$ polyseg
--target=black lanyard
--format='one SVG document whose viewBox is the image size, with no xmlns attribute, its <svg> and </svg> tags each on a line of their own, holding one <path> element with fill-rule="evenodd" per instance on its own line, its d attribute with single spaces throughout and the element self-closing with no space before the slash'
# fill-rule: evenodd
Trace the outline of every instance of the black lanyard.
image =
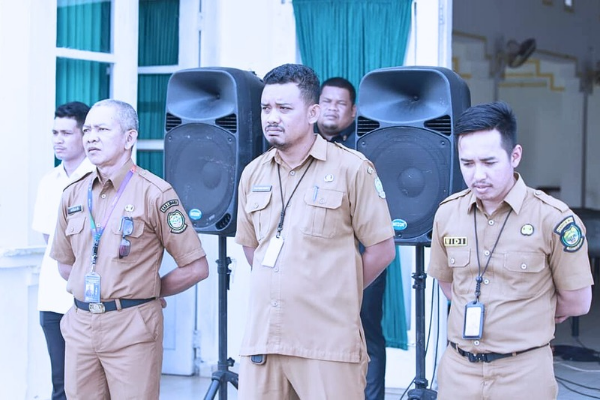
<svg viewBox="0 0 600 400">
<path fill-rule="evenodd" d="M 300 179 L 296 185 L 288 199 L 287 203 L 284 204 L 284 200 L 282 184 L 280 170 L 280 166 L 278 163 L 277 168 L 278 176 L 280 188 L 280 193 L 282 205 L 282 210 L 281 212 L 279 224 L 278 224 L 276 237 L 279 238 L 282 230 L 285 216 L 286 210 L 293 196 L 314 160 L 314 158 L 312 158 L 305 170 Z"/>
<path fill-rule="evenodd" d="M 477 219 L 476 217 L 477 213 L 477 209 L 474 209 L 474 225 L 476 245 L 477 258 L 478 266 L 478 275 L 476 278 L 476 285 L 475 292 L 476 302 L 479 302 L 479 297 L 481 293 L 481 284 L 483 280 L 483 276 L 487 270 L 494 251 L 499 241 L 501 235 L 504 229 L 509 217 L 512 212 L 512 207 L 506 217 L 497 238 L 495 243 L 490 253 L 485 266 L 482 273 L 480 258 L 478 241 L 477 224 Z"/>
</svg>

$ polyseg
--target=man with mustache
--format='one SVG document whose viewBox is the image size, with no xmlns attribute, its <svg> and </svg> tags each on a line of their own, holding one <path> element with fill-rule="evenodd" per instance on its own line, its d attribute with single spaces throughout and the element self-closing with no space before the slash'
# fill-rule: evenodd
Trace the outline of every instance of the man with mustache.
<svg viewBox="0 0 600 400">
<path fill-rule="evenodd" d="M 82 139 L 82 127 L 90 107 L 80 102 L 70 102 L 56 108 L 52 134 L 52 140 L 55 157 L 62 162 L 42 178 L 38 186 L 32 228 L 42 234 L 47 245 L 40 270 L 38 294 L 38 306 L 40 321 L 45 337 L 50 358 L 52 386 L 52 400 L 65 400 L 64 383 L 64 369 L 65 343 L 60 328 L 60 322 L 63 316 L 73 304 L 73 297 L 66 289 L 66 283 L 59 273 L 57 263 L 50 256 L 60 201 L 64 188 L 84 175 L 93 170 L 93 166 L 86 157 Z"/>
<path fill-rule="evenodd" d="M 569 317 L 586 314 L 590 309 L 592 277 L 588 256 L 585 229 L 580 219 L 566 204 L 540 191 L 527 187 L 522 177 L 515 171 L 521 160 L 523 148 L 517 143 L 516 119 L 510 107 L 503 101 L 469 107 L 455 122 L 455 133 L 461 171 L 468 188 L 449 197 L 441 203 L 434 220 L 429 275 L 437 279 L 446 297 L 452 301 L 448 322 L 448 346 L 442 358 L 438 375 L 438 399 L 492 400 L 517 399 L 556 399 L 557 385 L 554 377 L 552 352 L 549 343 L 554 337 L 555 325 Z"/>
<path fill-rule="evenodd" d="M 364 399 L 367 356 L 360 318 L 360 306 L 364 287 L 368 286 L 394 258 L 395 252 L 391 222 L 383 188 L 372 164 L 362 154 L 335 143 L 329 143 L 313 131 L 319 116 L 319 80 L 313 70 L 303 65 L 285 64 L 266 73 L 261 101 L 261 117 L 264 135 L 272 148 L 246 166 L 240 180 L 236 242 L 242 245 L 247 259 L 252 268 L 249 309 L 245 334 L 242 344 L 238 398 L 243 399 L 277 400 L 290 398 L 311 399 Z M 361 255 L 358 250 L 359 241 L 366 247 Z"/>
</svg>

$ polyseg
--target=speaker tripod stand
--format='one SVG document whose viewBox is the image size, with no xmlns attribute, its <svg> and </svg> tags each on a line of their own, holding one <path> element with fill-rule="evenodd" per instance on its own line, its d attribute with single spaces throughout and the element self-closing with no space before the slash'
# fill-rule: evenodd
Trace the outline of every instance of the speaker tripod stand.
<svg viewBox="0 0 600 400">
<path fill-rule="evenodd" d="M 433 390 L 428 388 L 428 382 L 425 376 L 425 291 L 427 274 L 424 271 L 424 245 L 417 245 L 415 252 L 416 256 L 415 271 L 412 276 L 414 280 L 413 288 L 415 289 L 416 337 L 416 375 L 414 381 L 416 387 L 408 392 L 408 400 L 433 400 L 437 399 L 437 393 Z"/>
<path fill-rule="evenodd" d="M 219 249 L 219 258 L 217 261 L 218 285 L 218 369 L 212 375 L 212 381 L 206 394 L 204 400 L 214 399 L 217 393 L 219 393 L 219 400 L 227 400 L 227 395 L 228 383 L 231 383 L 237 390 L 238 386 L 238 375 L 228 369 L 234 365 L 234 360 L 227 357 L 227 292 L 229 288 L 230 272 L 229 265 L 231 261 L 227 254 L 226 245 L 228 237 L 220 235 L 218 247 Z"/>
</svg>

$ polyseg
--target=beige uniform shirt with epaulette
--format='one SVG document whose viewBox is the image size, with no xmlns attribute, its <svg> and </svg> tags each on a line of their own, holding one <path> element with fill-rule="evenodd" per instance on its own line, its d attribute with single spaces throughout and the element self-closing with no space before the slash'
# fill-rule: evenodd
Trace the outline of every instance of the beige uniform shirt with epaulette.
<svg viewBox="0 0 600 400">
<path fill-rule="evenodd" d="M 331 361 L 358 362 L 366 356 L 366 352 L 359 312 L 363 293 L 363 266 L 358 247 L 359 242 L 368 247 L 393 237 L 391 220 L 383 189 L 372 164 L 361 154 L 337 144 L 328 143 L 318 135 L 307 157 L 299 167 L 290 170 L 274 148 L 245 167 L 240 182 L 236 242 L 244 246 L 255 248 L 251 277 L 251 291 L 246 330 L 241 349 L 241 355 L 266 354 L 271 353 Z M 285 242 L 273 267 L 263 266 L 263 260 L 270 242 L 275 237 L 283 206 L 287 205 L 281 236 Z"/>
<path fill-rule="evenodd" d="M 79 300 L 84 301 L 84 279 L 91 269 L 92 246 L 93 242 L 88 204 L 88 186 L 92 182 L 92 206 L 93 218 L 98 226 L 102 223 L 119 188 L 130 169 L 135 170 L 116 205 L 100 239 L 96 269 L 101 278 L 101 300 L 124 299 L 142 299 L 160 296 L 160 286 L 159 271 L 165 248 L 180 267 L 203 257 L 205 253 L 176 193 L 168 183 L 129 161 L 114 178 L 102 183 L 95 171 L 69 186 L 63 194 L 51 256 L 59 262 L 73 266 L 66 288 Z M 130 254 L 119 259 L 119 247 L 122 238 L 121 219 L 127 216 L 133 218 L 133 232 L 125 238 L 131 242 Z"/>
<path fill-rule="evenodd" d="M 521 177 L 517 174 L 517 182 L 507 195 L 502 205 L 491 215 L 486 215 L 473 193 L 467 190 L 451 196 L 441 204 L 435 216 L 428 274 L 442 282 L 452 282 L 452 301 L 448 324 L 448 340 L 457 343 L 461 349 L 474 353 L 509 353 L 546 345 L 555 335 L 556 290 L 577 290 L 593 284 L 587 250 L 584 226 L 579 218 L 562 202 L 542 192 L 527 187 Z M 480 301 L 485 307 L 483 335 L 480 340 L 463 339 L 465 305 L 475 299 L 476 276 L 483 272 Z M 484 274 L 483 271 L 499 235 L 500 237 Z M 475 235 L 475 216 L 478 234 Z"/>
</svg>

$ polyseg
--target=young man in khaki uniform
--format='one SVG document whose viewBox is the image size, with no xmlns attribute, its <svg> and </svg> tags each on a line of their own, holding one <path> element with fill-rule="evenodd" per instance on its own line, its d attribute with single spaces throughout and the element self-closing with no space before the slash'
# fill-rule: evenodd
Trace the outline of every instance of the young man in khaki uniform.
<svg viewBox="0 0 600 400">
<path fill-rule="evenodd" d="M 51 257 L 58 261 L 61 274 L 67 281 L 67 290 L 73 294 L 75 303 L 62 320 L 61 329 L 66 341 L 65 389 L 69 399 L 158 399 L 162 358 L 163 316 L 160 298 L 184 291 L 208 276 L 208 264 L 198 236 L 190 226 L 189 221 L 177 195 L 168 183 L 135 165 L 131 159 L 132 149 L 137 139 L 138 123 L 137 113 L 129 104 L 114 100 L 102 100 L 91 108 L 83 128 L 85 153 L 97 169 L 68 187 L 63 194 Z M 162 277 L 158 274 L 165 248 L 172 255 L 179 267 Z"/>
<path fill-rule="evenodd" d="M 516 140 L 516 120 L 509 106 L 502 102 L 473 106 L 466 110 L 455 123 L 461 171 L 468 189 L 453 195 L 442 202 L 435 216 L 428 274 L 438 280 L 446 297 L 452 301 L 448 324 L 449 345 L 442 358 L 438 378 L 439 390 L 438 399 L 493 400 L 516 399 L 556 399 L 557 385 L 554 377 L 552 352 L 548 343 L 554 338 L 555 325 L 569 317 L 586 314 L 590 307 L 592 278 L 587 251 L 584 225 L 566 204 L 540 191 L 527 187 L 522 177 L 514 171 L 521 159 L 522 149 Z"/>
<path fill-rule="evenodd" d="M 261 100 L 264 136 L 273 147 L 246 167 L 240 181 L 236 241 L 243 246 L 248 261 L 252 267 L 249 312 L 242 347 L 238 398 L 243 399 L 279 400 L 285 398 L 318 399 L 364 399 L 365 375 L 367 364 L 366 348 L 359 315 L 363 288 L 373 281 L 391 261 L 395 254 L 391 221 L 383 189 L 372 164 L 360 153 L 326 141 L 313 130 L 319 115 L 319 80 L 312 69 L 301 65 L 285 64 L 267 73 Z M 366 246 L 363 255 L 358 250 L 358 242 Z"/>
</svg>

